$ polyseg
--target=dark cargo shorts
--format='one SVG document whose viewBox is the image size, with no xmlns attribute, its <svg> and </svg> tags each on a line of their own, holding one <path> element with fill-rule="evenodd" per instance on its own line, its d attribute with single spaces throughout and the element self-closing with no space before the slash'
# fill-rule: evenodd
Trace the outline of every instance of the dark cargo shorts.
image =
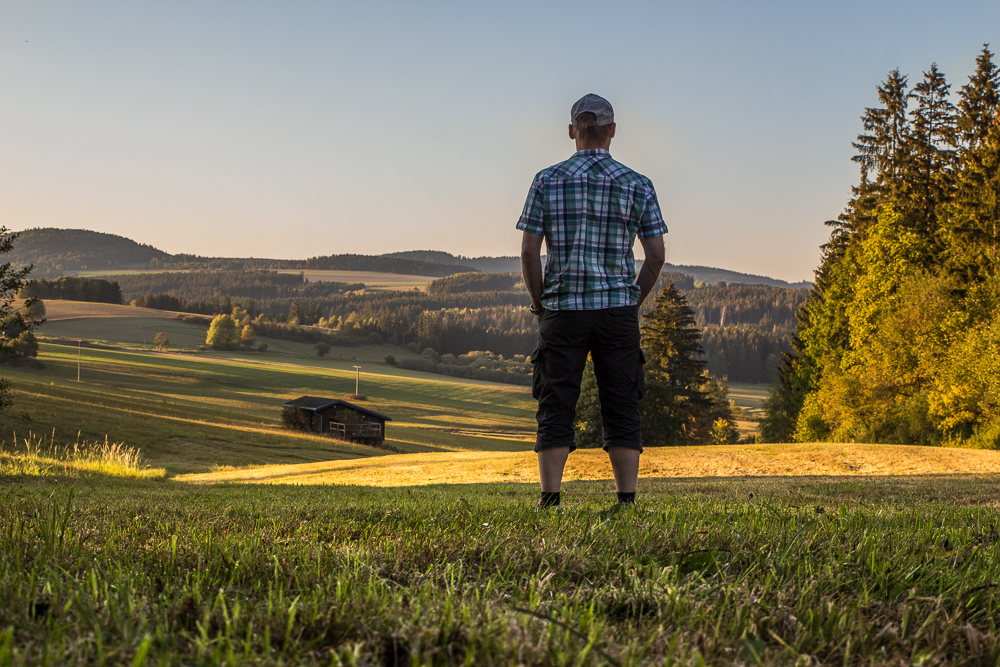
<svg viewBox="0 0 1000 667">
<path fill-rule="evenodd" d="M 538 346 L 532 355 L 533 371 L 532 396 L 538 400 L 536 451 L 567 446 L 572 450 L 576 448 L 573 426 L 582 377 L 588 354 L 593 358 L 603 425 L 605 451 L 610 447 L 627 447 L 641 451 L 639 401 L 644 391 L 643 355 L 640 346 L 640 335 L 637 306 L 596 310 L 577 310 L 543 311 L 540 323 Z"/>
</svg>

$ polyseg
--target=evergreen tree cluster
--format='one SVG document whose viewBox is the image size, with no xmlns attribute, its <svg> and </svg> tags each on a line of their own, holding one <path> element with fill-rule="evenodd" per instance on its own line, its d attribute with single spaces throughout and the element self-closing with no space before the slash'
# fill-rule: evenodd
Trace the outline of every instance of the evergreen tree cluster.
<svg viewBox="0 0 1000 667">
<path fill-rule="evenodd" d="M 854 144 L 861 177 L 843 214 L 833 222 L 812 292 L 800 312 L 792 353 L 785 357 L 768 401 L 761 435 L 772 441 L 808 441 L 823 440 L 966 445 L 996 448 L 1000 443 L 1000 276 L 998 272 L 1000 233 L 1000 121 L 997 114 L 1000 74 L 987 45 L 977 59 L 975 71 L 955 94 L 935 64 L 913 85 L 895 69 L 877 89 L 879 105 L 865 110 L 862 117 L 863 131 Z"/>
<path fill-rule="evenodd" d="M 116 304 L 123 304 L 122 290 L 118 282 L 97 278 L 73 277 L 61 277 L 50 281 L 43 279 L 29 281 L 18 293 L 19 298 L 29 298 L 63 300 Z"/>
</svg>

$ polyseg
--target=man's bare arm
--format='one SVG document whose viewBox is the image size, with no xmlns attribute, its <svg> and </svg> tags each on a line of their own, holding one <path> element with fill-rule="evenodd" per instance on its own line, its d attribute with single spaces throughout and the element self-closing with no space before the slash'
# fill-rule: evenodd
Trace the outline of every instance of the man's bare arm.
<svg viewBox="0 0 1000 667">
<path fill-rule="evenodd" d="M 540 309 L 543 284 L 543 275 L 540 252 L 544 236 L 523 231 L 521 255 L 522 276 L 534 309 Z"/>
<path fill-rule="evenodd" d="M 639 238 L 645 254 L 645 258 L 636 281 L 640 289 L 639 306 L 643 303 L 655 284 L 665 261 L 665 249 L 662 235 L 646 239 Z M 522 266 L 524 260 L 522 254 Z"/>
</svg>

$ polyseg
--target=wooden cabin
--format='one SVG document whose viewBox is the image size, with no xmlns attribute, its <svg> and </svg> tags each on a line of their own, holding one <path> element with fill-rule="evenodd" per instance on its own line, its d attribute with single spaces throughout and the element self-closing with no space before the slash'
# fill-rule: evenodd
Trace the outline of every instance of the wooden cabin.
<svg viewBox="0 0 1000 667">
<path fill-rule="evenodd" d="M 304 396 L 282 404 L 286 410 L 298 410 L 303 427 L 308 426 L 308 430 L 349 440 L 375 445 L 381 445 L 385 438 L 385 422 L 392 421 L 390 417 L 343 400 Z"/>
</svg>

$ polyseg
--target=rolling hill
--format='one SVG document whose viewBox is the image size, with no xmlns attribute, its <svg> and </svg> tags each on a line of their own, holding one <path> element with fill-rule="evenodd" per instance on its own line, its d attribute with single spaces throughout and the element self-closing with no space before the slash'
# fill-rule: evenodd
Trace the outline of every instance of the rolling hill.
<svg viewBox="0 0 1000 667">
<path fill-rule="evenodd" d="M 82 272 L 149 269 L 196 269 L 207 270 L 230 269 L 303 269 L 349 271 L 370 271 L 439 277 L 470 271 L 489 273 L 520 272 L 520 261 L 518 256 L 480 257 L 464 257 L 441 251 L 421 250 L 372 255 L 347 254 L 320 256 L 304 260 L 253 258 L 217 258 L 185 254 L 171 255 L 153 247 L 118 235 L 78 229 L 37 228 L 21 232 L 14 249 L 7 258 L 15 265 L 35 264 L 32 278 L 53 278 Z M 709 285 L 720 282 L 794 288 L 810 287 L 811 283 L 805 281 L 794 283 L 763 276 L 710 267 L 689 265 L 674 265 L 667 263 L 663 271 L 681 273 Z"/>
</svg>

